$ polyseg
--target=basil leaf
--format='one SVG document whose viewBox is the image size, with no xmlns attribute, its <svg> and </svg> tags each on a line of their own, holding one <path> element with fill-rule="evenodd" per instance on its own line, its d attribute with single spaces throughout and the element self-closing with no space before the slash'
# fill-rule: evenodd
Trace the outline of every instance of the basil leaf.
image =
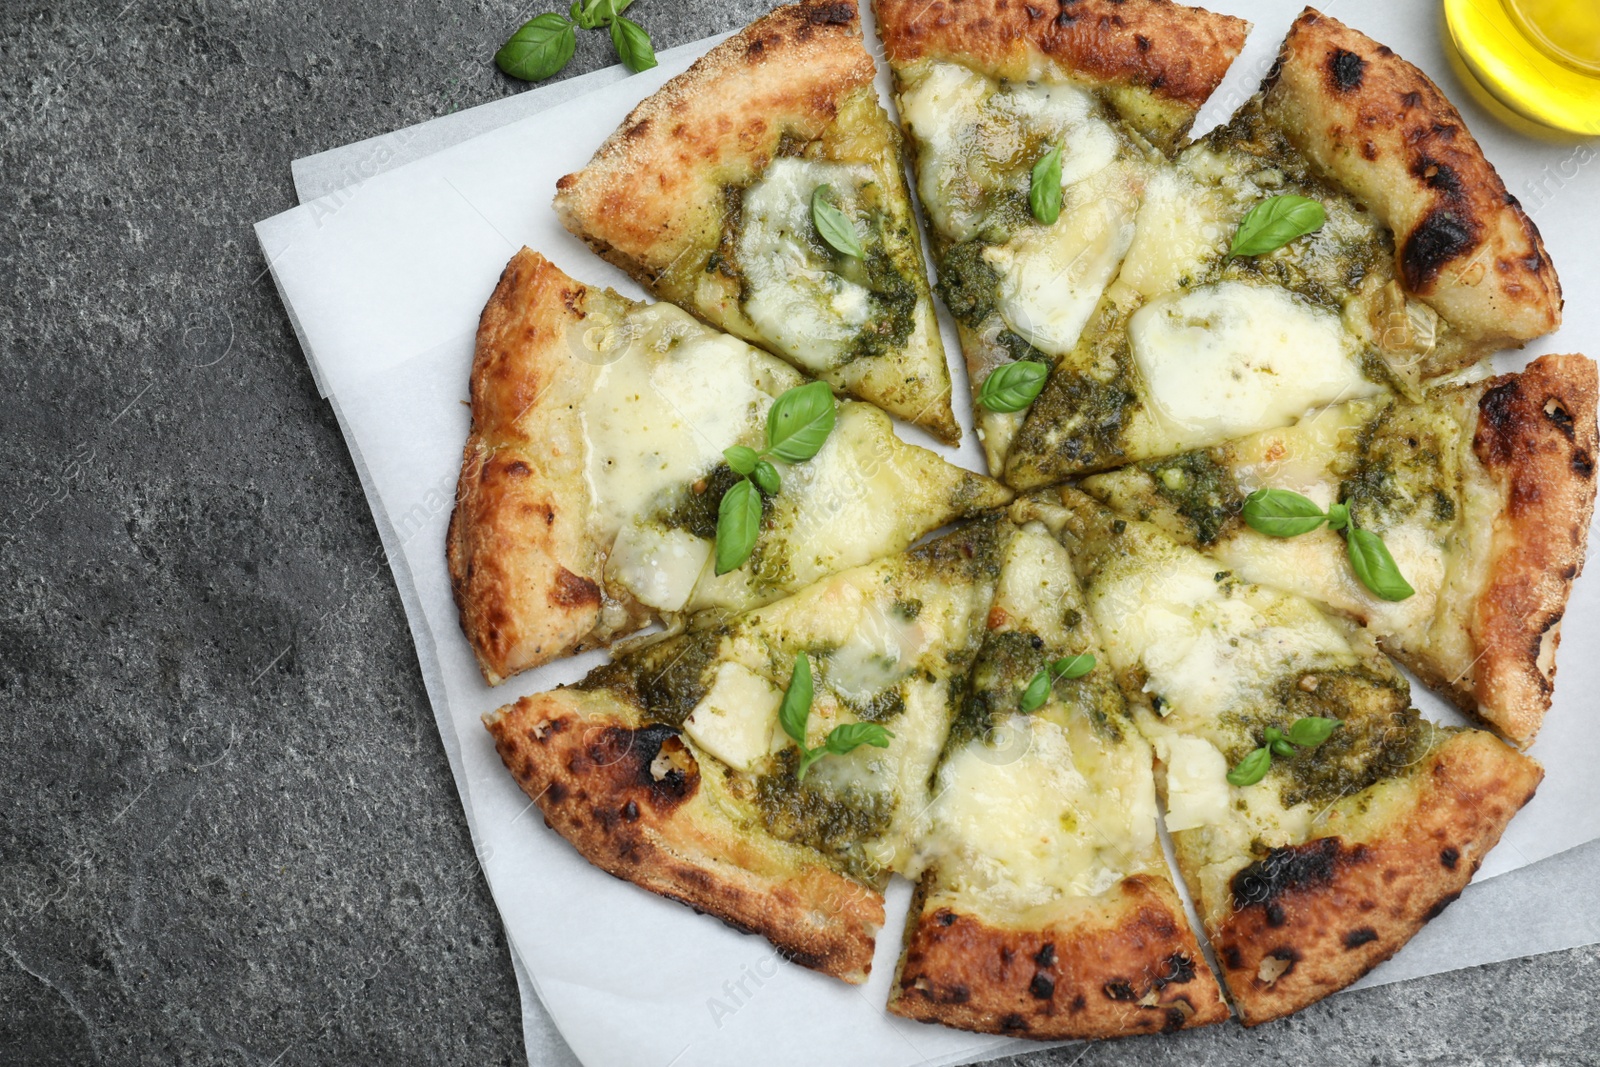
<svg viewBox="0 0 1600 1067">
<path fill-rule="evenodd" d="M 769 411 L 766 428 L 767 445 L 766 453 L 786 462 L 794 463 L 810 459 L 819 451 L 835 424 L 836 406 L 830 387 L 820 380 L 788 390 L 777 399 Z"/>
<path fill-rule="evenodd" d="M 658 65 L 648 33 L 636 22 L 616 14 L 610 21 L 610 35 L 615 51 L 625 66 L 635 74 Z"/>
<path fill-rule="evenodd" d="M 1231 785 L 1243 787 L 1255 784 L 1264 778 L 1271 766 L 1272 754 L 1268 748 L 1262 747 L 1254 750 L 1244 757 L 1236 767 L 1227 773 L 1226 779 Z"/>
<path fill-rule="evenodd" d="M 1044 705 L 1049 696 L 1051 688 L 1051 679 L 1047 670 L 1040 670 L 1030 681 L 1024 691 L 1019 704 L 1020 710 L 1024 713 L 1031 713 Z"/>
<path fill-rule="evenodd" d="M 1039 223 L 1050 225 L 1056 222 L 1059 217 L 1062 203 L 1062 178 L 1061 148 L 1052 144 L 1032 167 L 1029 195 L 1028 199 L 1031 212 Z"/>
<path fill-rule="evenodd" d="M 1308 747 L 1316 746 L 1327 740 L 1335 730 L 1343 725 L 1341 720 L 1332 717 L 1302 717 L 1293 723 L 1287 734 L 1288 741 L 1297 746 Z"/>
<path fill-rule="evenodd" d="M 755 486 L 747 480 L 740 480 L 727 490 L 720 501 L 715 543 L 715 574 L 721 575 L 739 567 L 748 559 L 758 539 L 761 520 L 761 498 Z"/>
<path fill-rule="evenodd" d="M 1253 492 L 1247 497 L 1243 506 L 1243 518 L 1249 527 L 1259 532 L 1276 537 L 1292 537 L 1315 530 L 1325 521 L 1326 515 L 1312 500 L 1291 491 L 1264 487 Z"/>
<path fill-rule="evenodd" d="M 813 679 L 808 657 L 803 651 L 796 654 L 792 675 L 779 707 L 779 722 L 785 733 L 805 751 L 807 725 L 813 698 Z"/>
<path fill-rule="evenodd" d="M 1294 746 L 1286 740 L 1280 738 L 1269 742 L 1268 746 L 1275 755 L 1282 757 L 1290 757 L 1296 754 L 1296 750 Z"/>
<path fill-rule="evenodd" d="M 803 781 L 811 765 L 828 753 L 826 745 L 810 750 L 802 750 L 801 756 L 797 770 L 796 781 Z"/>
<path fill-rule="evenodd" d="M 1242 219 L 1229 251 L 1229 258 L 1253 256 L 1273 251 L 1300 237 L 1320 229 L 1326 221 L 1326 211 L 1319 201 L 1295 195 L 1281 195 L 1272 197 L 1254 206 Z"/>
<path fill-rule="evenodd" d="M 543 80 L 559 72 L 573 56 L 576 44 L 576 36 L 572 22 L 559 14 L 551 12 L 539 15 L 522 25 L 494 55 L 495 63 L 506 75 L 527 81 Z"/>
<path fill-rule="evenodd" d="M 1334 503 L 1329 506 L 1327 514 L 1329 527 L 1336 531 L 1345 529 L 1350 523 L 1349 505 L 1342 503 Z"/>
<path fill-rule="evenodd" d="M 855 722 L 838 725 L 827 736 L 824 746 L 828 751 L 837 754 L 846 754 L 863 744 L 886 749 L 894 734 L 880 724 L 868 722 Z"/>
<path fill-rule="evenodd" d="M 1046 364 L 1032 360 L 1021 360 L 997 366 L 985 379 L 979 389 L 977 400 L 980 405 L 994 412 L 1014 412 L 1027 407 L 1042 391 L 1050 369 Z"/>
<path fill-rule="evenodd" d="M 817 187 L 812 196 L 811 207 L 813 222 L 819 234 L 827 244 L 840 253 L 857 258 L 863 258 L 863 249 L 853 223 L 845 213 L 831 202 L 832 188 L 825 184 Z"/>
<path fill-rule="evenodd" d="M 1055 677 L 1065 679 L 1073 679 L 1081 677 L 1089 673 L 1094 669 L 1096 661 L 1094 656 L 1090 654 L 1080 654 L 1059 659 L 1051 665 L 1051 672 Z"/>
<path fill-rule="evenodd" d="M 752 479 L 762 491 L 768 495 L 777 495 L 781 490 L 781 479 L 777 470 L 771 463 L 765 460 L 759 460 L 755 464 L 751 474 Z"/>
<path fill-rule="evenodd" d="M 1353 570 L 1363 585 L 1376 596 L 1387 601 L 1403 601 L 1414 594 L 1414 590 L 1404 578 L 1389 551 L 1379 536 L 1371 531 L 1350 526 L 1346 531 L 1348 555 Z"/>
<path fill-rule="evenodd" d="M 729 466 L 735 473 L 746 476 L 750 475 L 755 468 L 759 458 L 755 450 L 746 446 L 736 445 L 723 450 L 723 454 Z"/>
</svg>

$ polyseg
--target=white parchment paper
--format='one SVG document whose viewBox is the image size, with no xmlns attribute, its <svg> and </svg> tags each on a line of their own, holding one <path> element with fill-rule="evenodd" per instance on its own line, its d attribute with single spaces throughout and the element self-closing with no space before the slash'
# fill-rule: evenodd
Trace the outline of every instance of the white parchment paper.
<svg viewBox="0 0 1600 1067">
<path fill-rule="evenodd" d="M 469 414 L 464 405 L 472 326 L 505 260 L 522 243 L 537 248 L 577 277 L 639 295 L 637 288 L 565 234 L 547 208 L 556 177 L 580 166 L 632 105 L 710 45 L 663 52 L 661 68 L 625 80 L 588 76 L 599 89 L 560 101 L 518 104 L 538 114 L 502 125 L 511 101 L 425 125 L 415 136 L 381 138 L 306 161 L 295 177 L 328 194 L 257 226 L 260 239 L 318 382 L 335 406 L 385 538 L 471 828 L 519 961 L 576 1054 L 587 1064 L 762 1062 L 918 1063 L 961 1062 L 1011 1051 L 1022 1044 L 892 1020 L 883 1011 L 907 886 L 896 887 L 872 982 L 859 991 L 780 962 L 766 944 L 601 874 L 548 831 L 501 767 L 476 716 L 516 696 L 575 679 L 600 659 L 598 653 L 532 672 L 492 692 L 483 685 L 455 621 L 443 564 L 443 537 Z M 1587 207 L 1600 187 L 1595 146 L 1542 140 L 1498 124 L 1455 76 L 1444 56 L 1432 6 L 1352 3 L 1324 7 L 1393 45 L 1439 80 L 1543 228 L 1570 294 L 1600 268 L 1600 227 Z M 1599 940 L 1594 919 L 1579 914 L 1565 888 L 1592 885 L 1600 850 L 1593 847 L 1473 889 L 1367 984 Z M 1588 706 L 1600 671 L 1588 660 L 1600 622 L 1592 580 L 1580 583 L 1568 616 L 1557 705 L 1534 752 L 1550 771 L 1539 798 L 1521 815 L 1479 879 L 1523 866 L 1600 835 L 1600 786 L 1586 771 L 1600 733 Z M 1293 12 L 1259 3 L 1219 5 L 1258 23 L 1249 46 L 1201 121 L 1219 120 L 1253 90 Z M 1503 361 L 1513 367 L 1537 351 L 1595 350 L 1600 311 L 1575 299 L 1560 334 Z M 952 459 L 981 468 L 973 441 Z M 545 1063 L 565 1050 L 533 1047 L 529 1059 Z M 1418 704 L 1443 718 L 1442 705 L 1419 691 Z"/>
</svg>

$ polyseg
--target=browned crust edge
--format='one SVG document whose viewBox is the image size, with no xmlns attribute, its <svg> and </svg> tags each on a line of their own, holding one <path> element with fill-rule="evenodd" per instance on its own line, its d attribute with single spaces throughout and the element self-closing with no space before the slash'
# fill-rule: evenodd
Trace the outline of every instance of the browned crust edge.
<svg viewBox="0 0 1600 1067">
<path fill-rule="evenodd" d="M 1230 1015 L 1215 979 L 1204 960 L 1175 891 L 1167 880 L 1142 874 L 1124 880 L 1075 918 L 1038 930 L 1002 928 L 945 906 L 924 910 L 921 891 L 913 905 L 905 949 L 888 1010 L 903 1017 L 980 1032 L 1041 1039 L 1091 1039 L 1173 1031 L 1221 1022 Z"/>
<path fill-rule="evenodd" d="M 1468 624 L 1478 656 L 1472 671 L 1472 698 L 1477 712 L 1517 744 L 1526 746 L 1536 734 L 1552 697 L 1560 625 L 1575 578 L 1582 570 L 1595 499 L 1597 371 L 1594 361 L 1579 355 L 1550 355 L 1535 360 L 1519 374 L 1504 376 L 1492 382 L 1481 397 L 1473 453 L 1504 489 L 1507 501 L 1496 522 L 1490 577 Z"/>
<path fill-rule="evenodd" d="M 1107 87 L 1142 90 L 1186 113 L 1189 121 L 1216 88 L 1243 45 L 1250 24 L 1241 19 L 1164 0 L 1078 0 L 1061 4 L 1024 0 L 874 0 L 877 23 L 890 62 L 898 67 L 925 58 L 960 60 L 1001 77 L 1020 80 L 1033 76 L 1039 59 L 1054 63 L 1064 74 Z M 1187 128 L 1187 120 L 1177 129 L 1162 131 L 1174 138 Z"/>
<path fill-rule="evenodd" d="M 1396 234 L 1397 276 L 1406 290 L 1428 302 L 1457 329 L 1488 346 L 1521 343 L 1554 330 L 1561 320 L 1561 287 L 1537 229 L 1486 158 L 1455 107 L 1422 71 L 1365 35 L 1308 6 L 1293 25 L 1264 84 L 1265 114 L 1318 166 L 1360 198 Z"/>
<path fill-rule="evenodd" d="M 554 207 L 564 226 L 602 256 L 648 287 L 654 285 L 693 225 L 693 209 L 715 194 L 733 168 L 752 173 L 764 166 L 788 125 L 818 135 L 837 114 L 840 101 L 851 91 L 871 85 L 876 70 L 863 45 L 856 5 L 850 0 L 806 0 L 774 10 L 718 45 L 634 109 L 583 169 L 559 179 Z"/>
<path fill-rule="evenodd" d="M 503 762 L 544 815 L 545 822 L 593 864 L 619 878 L 713 916 L 742 931 L 763 935 L 789 960 L 852 983 L 864 982 L 870 969 L 875 936 L 884 919 L 882 895 L 819 864 L 795 861 L 799 849 L 738 829 L 704 796 L 699 765 L 674 728 L 662 725 L 634 726 L 620 716 L 594 707 L 595 698 L 571 689 L 526 697 L 484 718 Z"/>
<path fill-rule="evenodd" d="M 1539 765 L 1485 732 L 1465 730 L 1435 750 L 1415 773 L 1418 797 L 1395 814 L 1377 837 L 1356 844 L 1334 835 L 1279 849 L 1237 874 L 1232 883 L 1233 909 L 1211 936 L 1231 996 L 1243 1022 L 1250 1027 L 1292 1013 L 1348 985 L 1401 948 L 1418 930 L 1459 896 L 1514 814 L 1531 798 L 1544 773 Z"/>
</svg>

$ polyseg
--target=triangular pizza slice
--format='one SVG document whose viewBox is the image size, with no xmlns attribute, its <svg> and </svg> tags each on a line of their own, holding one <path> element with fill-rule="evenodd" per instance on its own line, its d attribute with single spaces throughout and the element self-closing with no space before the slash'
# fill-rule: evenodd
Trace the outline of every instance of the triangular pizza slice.
<svg viewBox="0 0 1600 1067">
<path fill-rule="evenodd" d="M 883 913 L 882 890 L 891 871 L 905 868 L 930 800 L 929 783 L 953 716 L 954 701 L 982 639 L 1000 565 L 1002 522 L 988 517 L 908 552 L 838 574 L 792 596 L 709 629 L 675 636 L 621 655 L 574 686 L 528 697 L 485 718 L 504 762 L 553 827 L 592 862 L 613 874 L 766 937 L 789 959 L 854 983 L 865 980 Z"/>
<path fill-rule="evenodd" d="M 1390 654 L 1521 746 L 1532 740 L 1550 703 L 1561 622 L 1573 580 L 1582 568 L 1595 495 L 1596 366 L 1584 356 L 1538 357 L 1520 373 L 1434 390 L 1418 403 L 1382 397 L 1332 406 L 1290 427 L 1085 478 L 1080 487 L 1124 515 L 1148 519 L 1185 543 L 1199 547 L 1240 577 L 1306 596 L 1365 625 Z M 1323 510 L 1338 502 L 1349 507 L 1353 524 L 1379 535 L 1414 593 L 1398 601 L 1382 599 L 1364 586 L 1349 564 L 1345 537 L 1325 527 L 1293 537 L 1271 536 L 1248 526 L 1243 513 L 1247 496 L 1265 488 L 1302 494 Z"/>
<path fill-rule="evenodd" d="M 775 600 L 832 573 L 902 550 L 933 529 L 1009 501 L 1003 486 L 896 438 L 890 418 L 868 403 L 842 402 L 824 441 L 809 460 L 773 465 L 779 491 L 757 493 L 732 470 L 724 451 L 735 445 L 759 452 L 775 401 L 808 380 L 778 358 L 709 328 L 669 303 L 641 304 L 578 282 L 526 248 L 512 258 L 482 315 L 472 375 L 472 418 L 448 541 L 449 572 L 465 631 L 489 683 L 573 652 L 605 645 L 654 621 L 733 612 Z M 753 546 L 742 563 L 720 574 L 715 551 L 723 497 L 737 486 L 758 511 L 745 517 Z"/>
<path fill-rule="evenodd" d="M 1544 335 L 1560 323 L 1561 289 L 1535 226 L 1512 197 L 1453 107 L 1423 73 L 1378 43 L 1310 9 L 1295 22 L 1261 91 L 1233 117 L 1150 176 L 1119 272 L 1071 352 L 1061 353 L 1009 446 L 1003 478 L 1018 489 L 1056 482 L 1075 475 L 1174 453 L 1287 423 L 1321 405 L 1397 389 L 1409 395 L 1501 348 Z"/>
<path fill-rule="evenodd" d="M 918 864 L 923 866 L 889 1007 L 897 1015 L 974 1030 L 1048 1039 L 1109 1037 L 1178 1029 L 1221 1021 L 1229 1014 L 1184 913 L 1157 840 L 1155 791 L 1150 748 L 1137 731 L 1080 599 L 1066 551 L 1045 525 L 1022 512 L 1026 500 L 1012 509 L 1023 522 L 1008 540 L 985 634 L 934 782 L 927 828 L 918 844 Z"/>
<path fill-rule="evenodd" d="M 900 116 L 914 150 L 918 190 L 930 229 L 940 292 L 957 323 L 975 401 L 975 417 L 992 472 L 999 473 L 1027 403 L 996 399 L 1003 377 L 990 380 L 995 371 L 1022 360 L 1039 372 L 1069 354 L 1133 241 L 1136 217 L 1155 164 L 1174 148 L 1242 45 L 1247 25 L 1239 19 L 1169 3 L 1088 0 L 1061 6 L 985 0 L 876 0 L 877 23 L 894 76 Z"/>
<path fill-rule="evenodd" d="M 1180 545 L 1151 523 L 1122 519 L 1079 491 L 1062 489 L 1068 547 L 1108 659 L 1160 761 L 1162 791 L 1180 873 L 1190 888 L 1233 1001 L 1247 1026 L 1287 1014 L 1344 987 L 1393 953 L 1461 892 L 1514 813 L 1531 797 L 1543 773 L 1537 764 L 1484 731 L 1438 728 L 1410 707 L 1408 684 L 1363 631 L 1294 595 L 1244 581 L 1201 552 Z"/>
<path fill-rule="evenodd" d="M 935 319 L 897 133 L 877 100 L 874 63 L 864 47 L 856 5 L 848 0 L 807 0 L 773 11 L 719 45 L 635 109 L 584 169 L 560 179 L 554 207 L 568 229 L 652 291 L 718 327 L 778 354 L 805 372 L 924 428 L 946 444 L 961 437 L 950 402 L 950 375 Z"/>
</svg>

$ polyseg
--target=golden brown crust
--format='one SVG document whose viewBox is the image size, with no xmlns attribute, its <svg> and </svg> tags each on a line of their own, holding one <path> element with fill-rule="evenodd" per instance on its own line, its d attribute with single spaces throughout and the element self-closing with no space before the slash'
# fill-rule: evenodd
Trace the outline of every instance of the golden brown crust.
<svg viewBox="0 0 1600 1067">
<path fill-rule="evenodd" d="M 1035 77 L 1040 64 L 1053 64 L 1063 75 L 1111 89 L 1131 90 L 1154 104 L 1153 113 L 1124 115 L 1154 141 L 1167 148 L 1187 128 L 1195 113 L 1216 88 L 1243 45 L 1249 24 L 1243 20 L 1162 0 L 1078 0 L 1069 4 L 1008 0 L 875 0 L 878 28 L 889 60 L 896 68 L 924 59 L 954 59 L 1001 78 L 1020 81 Z"/>
<path fill-rule="evenodd" d="M 1241 1021 L 1251 1026 L 1294 1012 L 1350 984 L 1391 955 L 1460 894 L 1513 815 L 1530 799 L 1544 772 L 1538 765 L 1483 731 L 1463 731 L 1435 749 L 1411 776 L 1415 799 L 1394 811 L 1377 832 L 1354 840 L 1339 836 L 1341 820 L 1329 818 L 1332 834 L 1274 851 L 1237 874 L 1232 881 L 1233 909 L 1210 938 Z"/>
<path fill-rule="evenodd" d="M 738 929 L 767 937 L 787 959 L 852 983 L 863 982 L 870 970 L 874 939 L 884 917 L 881 894 L 826 867 L 805 850 L 738 827 L 710 798 L 697 760 L 671 726 L 639 724 L 621 704 L 602 693 L 565 689 L 527 697 L 484 718 L 502 760 L 543 814 L 547 825 L 567 839 L 586 859 L 615 876 L 719 918 Z"/>
<path fill-rule="evenodd" d="M 471 382 L 473 417 L 447 540 L 447 556 L 453 592 L 463 627 L 487 681 L 493 685 L 514 673 L 602 642 L 595 633 L 602 604 L 602 557 L 588 530 L 588 491 L 583 478 L 581 428 L 576 418 L 562 416 L 590 383 L 582 370 L 552 356 L 586 317 L 591 301 L 609 299 L 570 278 L 537 253 L 523 248 L 509 263 L 481 316 Z M 614 634 L 642 626 L 648 617 L 636 605 L 625 609 L 628 619 Z"/>
<path fill-rule="evenodd" d="M 1230 1014 L 1171 885 L 1163 879 L 1140 875 L 1128 878 L 1079 912 L 1041 929 L 1026 930 L 995 926 L 977 917 L 940 906 L 927 910 L 914 903 L 905 952 L 888 1008 L 895 1015 L 977 1031 L 1043 1039 L 1101 1038 L 1170 1031 L 1220 1022 Z"/>
<path fill-rule="evenodd" d="M 1562 290 L 1538 232 L 1466 128 L 1458 111 L 1424 73 L 1370 38 L 1308 7 L 1289 31 L 1279 60 L 1264 85 L 1264 112 L 1312 162 L 1363 201 L 1396 236 L 1397 276 L 1407 292 L 1428 302 L 1462 335 L 1481 344 L 1466 353 L 1465 363 L 1497 347 L 1521 343 L 1554 330 L 1560 321 Z M 1425 367 L 1427 373 L 1441 373 L 1454 367 Z"/>
<path fill-rule="evenodd" d="M 1496 519 L 1491 574 L 1468 625 L 1478 657 L 1473 666 L 1469 689 L 1477 711 L 1518 745 L 1527 745 L 1537 732 L 1551 700 L 1560 622 L 1574 581 L 1582 569 L 1595 496 L 1597 371 L 1594 362 L 1578 355 L 1540 357 L 1519 374 L 1505 376 L 1490 384 L 1481 398 L 1472 451 L 1504 489 L 1507 503 Z"/>
</svg>

